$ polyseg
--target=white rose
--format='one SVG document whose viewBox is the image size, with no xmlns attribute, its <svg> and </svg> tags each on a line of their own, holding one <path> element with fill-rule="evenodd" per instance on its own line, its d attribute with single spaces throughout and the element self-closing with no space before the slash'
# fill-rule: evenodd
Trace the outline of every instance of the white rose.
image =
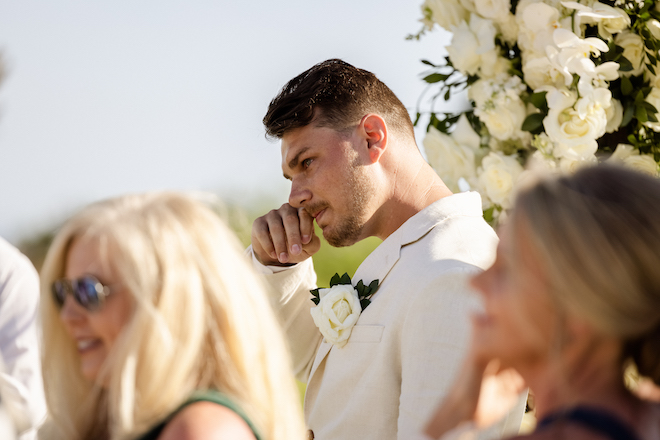
<svg viewBox="0 0 660 440">
<path fill-rule="evenodd" d="M 585 158 L 571 158 L 565 157 L 559 160 L 559 165 L 560 169 L 565 173 L 571 174 L 584 167 L 597 164 L 597 157 L 593 154 Z"/>
<path fill-rule="evenodd" d="M 475 176 L 475 153 L 469 146 L 459 143 L 453 136 L 447 135 L 441 132 L 434 127 L 430 127 L 428 132 L 423 141 L 424 147 L 427 157 L 429 163 L 447 186 L 454 192 L 460 192 L 459 181 L 462 178 L 469 180 Z"/>
<path fill-rule="evenodd" d="M 526 105 L 519 96 L 526 88 L 519 77 L 501 74 L 494 78 L 488 79 L 481 79 L 474 83 L 468 92 L 468 96 L 475 101 L 475 113 L 485 125 L 491 135 L 495 138 L 502 141 L 522 137 L 521 127 L 527 115 Z"/>
<path fill-rule="evenodd" d="M 541 150 L 536 150 L 528 159 L 526 165 L 526 169 L 521 175 L 519 179 L 521 180 L 525 177 L 528 177 L 531 172 L 531 174 L 540 173 L 554 173 L 557 169 L 557 163 L 551 156 L 543 154 Z"/>
<path fill-rule="evenodd" d="M 484 112 L 480 112 L 479 118 L 486 126 L 490 134 L 497 139 L 502 141 L 510 139 L 516 136 L 521 129 L 523 123 L 526 117 L 526 105 L 520 100 L 508 100 L 503 107 L 497 108 Z"/>
<path fill-rule="evenodd" d="M 564 84 L 564 76 L 561 71 L 557 70 L 547 57 L 543 56 L 527 56 L 523 54 L 523 62 L 522 69 L 526 83 L 535 91 L 540 87 L 550 85 L 550 86 L 559 87 Z"/>
<path fill-rule="evenodd" d="M 546 133 L 539 133 L 541 134 L 535 135 L 531 143 L 531 146 L 537 149 L 542 155 L 547 157 L 552 158 L 555 145 Z"/>
<path fill-rule="evenodd" d="M 470 75 L 475 75 L 482 70 L 482 64 L 487 63 L 488 67 L 484 69 L 487 73 L 488 69 L 493 69 L 498 59 L 495 43 L 496 30 L 491 20 L 481 18 L 475 14 L 470 15 L 469 24 L 464 21 L 453 29 L 453 35 L 450 46 L 445 46 L 450 59 L 455 68 L 462 73 Z"/>
<path fill-rule="evenodd" d="M 613 154 L 608 158 L 607 162 L 623 165 L 654 177 L 658 177 L 660 169 L 658 164 L 654 159 L 652 155 L 646 154 L 640 154 L 638 150 L 631 145 L 625 144 L 619 144 Z"/>
<path fill-rule="evenodd" d="M 577 10 L 576 19 L 578 27 L 581 24 L 597 24 L 599 34 L 603 39 L 608 40 L 615 34 L 629 27 L 631 23 L 630 17 L 624 10 L 598 2 L 593 3 L 592 7 L 576 2 L 563 2 L 562 4 L 566 7 Z"/>
<path fill-rule="evenodd" d="M 465 113 L 463 113 L 459 118 L 452 133 L 452 137 L 460 144 L 469 147 L 472 151 L 476 152 L 480 149 L 481 140 L 480 136 L 473 129 Z"/>
<path fill-rule="evenodd" d="M 309 310 L 316 325 L 327 342 L 334 344 L 338 347 L 343 347 L 347 342 L 349 338 L 353 327 L 357 321 L 361 311 L 361 307 L 357 292 L 351 285 L 345 284 L 340 284 L 329 288 L 323 289 L 319 289 L 319 295 L 320 301 L 318 305 Z"/>
<path fill-rule="evenodd" d="M 606 128 L 606 133 L 612 133 L 618 130 L 621 124 L 623 117 L 623 109 L 622 105 L 620 101 L 616 99 L 612 99 L 610 107 L 606 108 L 607 123 Z"/>
<path fill-rule="evenodd" d="M 568 90 L 549 88 L 546 98 L 548 103 L 549 111 L 543 123 L 546 132 L 552 141 L 557 144 L 563 144 L 567 149 L 575 148 L 586 149 L 597 148 L 596 140 L 604 134 L 607 123 L 607 116 L 605 112 L 605 107 L 610 105 L 611 94 L 607 95 L 608 90 L 596 89 L 605 93 L 595 93 L 594 96 L 577 99 L 576 93 Z"/>
<path fill-rule="evenodd" d="M 644 70 L 644 66 L 645 50 L 644 43 L 641 37 L 635 33 L 628 31 L 623 31 L 614 37 L 614 43 L 623 49 L 623 56 L 632 63 L 633 70 L 629 71 L 619 71 L 620 76 L 640 75 Z"/>
<path fill-rule="evenodd" d="M 434 23 L 436 23 L 443 28 L 448 31 L 457 26 L 463 21 L 467 20 L 469 15 L 467 10 L 462 6 L 458 0 L 425 0 L 421 7 L 426 18 L 426 11 L 430 11 L 430 21 L 423 19 L 422 21 L 428 29 L 432 29 Z"/>
<path fill-rule="evenodd" d="M 514 186 L 523 169 L 515 156 L 505 155 L 499 152 L 490 152 L 482 161 L 478 176 L 479 184 L 491 202 L 505 209 L 511 208 L 513 204 L 512 197 Z"/>
<path fill-rule="evenodd" d="M 510 0 L 474 0 L 474 7 L 478 14 L 483 17 L 497 22 L 501 22 L 505 21 L 510 13 L 509 11 L 511 7 Z"/>
<path fill-rule="evenodd" d="M 644 154 L 634 155 L 629 157 L 624 160 L 624 165 L 631 168 L 643 173 L 654 177 L 658 177 L 659 173 L 658 163 L 654 159 L 652 155 Z"/>
<path fill-rule="evenodd" d="M 516 11 L 516 19 L 519 29 L 519 34 L 518 41 L 520 48 L 524 51 L 530 51 L 539 54 L 544 54 L 547 46 L 554 46 L 552 34 L 554 30 L 560 27 L 560 13 L 558 9 L 548 4 L 542 2 L 530 3 L 519 2 Z"/>
<path fill-rule="evenodd" d="M 617 147 L 610 157 L 607 160 L 607 162 L 622 164 L 624 159 L 632 155 L 636 150 L 632 145 L 626 144 L 618 144 Z"/>
<path fill-rule="evenodd" d="M 459 0 L 460 4 L 468 11 L 471 13 L 475 13 L 477 12 L 475 8 L 474 0 Z"/>
<path fill-rule="evenodd" d="M 559 159 L 567 159 L 573 161 L 589 160 L 593 156 L 594 156 L 598 148 L 598 144 L 595 140 L 594 142 L 588 142 L 581 144 L 568 145 L 561 143 L 557 143 L 553 151 L 553 156 Z"/>
<path fill-rule="evenodd" d="M 598 22 L 598 30 L 601 37 L 608 39 L 614 34 L 618 33 L 630 27 L 631 21 L 630 16 L 623 10 L 619 8 L 615 8 L 601 3 L 596 3 L 594 6 L 594 10 L 598 12 L 609 13 L 616 16 L 611 18 L 604 18 Z"/>
<path fill-rule="evenodd" d="M 659 111 L 655 115 L 658 120 L 660 121 L 660 88 L 652 87 L 650 94 L 646 96 L 646 101 L 655 107 Z M 660 122 L 659 122 L 648 121 L 644 124 L 656 132 L 660 132 Z"/>
<path fill-rule="evenodd" d="M 502 20 L 495 22 L 496 26 L 499 31 L 502 41 L 512 46 L 517 43 L 518 36 L 519 32 L 518 24 L 514 15 L 508 12 L 507 16 Z"/>
<path fill-rule="evenodd" d="M 511 67 L 511 62 L 499 54 L 499 50 L 493 49 L 481 55 L 481 62 L 479 70 L 479 75 L 483 78 L 491 78 L 501 74 L 507 74 Z"/>
</svg>

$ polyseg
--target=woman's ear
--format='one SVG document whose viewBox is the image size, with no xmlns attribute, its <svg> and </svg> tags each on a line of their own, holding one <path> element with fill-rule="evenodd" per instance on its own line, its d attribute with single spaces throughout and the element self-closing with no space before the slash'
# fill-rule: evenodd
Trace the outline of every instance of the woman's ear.
<svg viewBox="0 0 660 440">
<path fill-rule="evenodd" d="M 360 133 L 366 142 L 366 153 L 368 156 L 371 163 L 377 163 L 387 148 L 388 138 L 388 130 L 387 125 L 382 117 L 376 114 L 371 113 L 364 116 L 360 122 L 359 127 Z"/>
</svg>

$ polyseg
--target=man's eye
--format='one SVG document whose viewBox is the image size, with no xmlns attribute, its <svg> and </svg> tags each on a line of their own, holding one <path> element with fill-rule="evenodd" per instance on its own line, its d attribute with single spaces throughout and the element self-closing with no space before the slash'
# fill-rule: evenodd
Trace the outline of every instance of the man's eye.
<svg viewBox="0 0 660 440">
<path fill-rule="evenodd" d="M 304 169 L 308 168 L 311 164 L 313 160 L 310 158 L 309 158 L 302 161 L 302 166 Z"/>
</svg>

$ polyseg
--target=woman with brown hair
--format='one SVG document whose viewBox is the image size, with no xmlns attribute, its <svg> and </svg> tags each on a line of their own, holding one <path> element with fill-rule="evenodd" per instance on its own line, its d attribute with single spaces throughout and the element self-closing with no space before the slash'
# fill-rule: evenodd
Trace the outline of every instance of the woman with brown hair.
<svg viewBox="0 0 660 440">
<path fill-rule="evenodd" d="M 660 384 L 660 180 L 620 168 L 591 166 L 571 176 L 542 180 L 519 194 L 513 213 L 502 227 L 496 262 L 488 270 L 474 278 L 472 283 L 484 299 L 484 310 L 473 318 L 473 339 L 470 356 L 453 391 L 440 407 L 426 429 L 427 436 L 437 438 L 458 421 L 483 416 L 483 409 L 477 409 L 484 371 L 516 369 L 534 394 L 538 423 L 535 430 L 524 439 L 623 439 L 660 440 L 660 405 L 638 397 L 650 383 Z M 624 370 L 634 368 L 643 379 L 637 394 L 624 385 Z"/>
</svg>

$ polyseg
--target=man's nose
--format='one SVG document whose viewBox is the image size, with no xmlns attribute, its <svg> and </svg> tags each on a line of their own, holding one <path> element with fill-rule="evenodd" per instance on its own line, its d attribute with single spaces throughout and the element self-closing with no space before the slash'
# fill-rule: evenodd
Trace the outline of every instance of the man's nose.
<svg viewBox="0 0 660 440">
<path fill-rule="evenodd" d="M 291 189 L 289 197 L 289 204 L 294 207 L 297 208 L 303 207 L 306 202 L 309 202 L 312 196 L 311 191 L 301 184 L 294 180 L 292 183 Z"/>
</svg>

